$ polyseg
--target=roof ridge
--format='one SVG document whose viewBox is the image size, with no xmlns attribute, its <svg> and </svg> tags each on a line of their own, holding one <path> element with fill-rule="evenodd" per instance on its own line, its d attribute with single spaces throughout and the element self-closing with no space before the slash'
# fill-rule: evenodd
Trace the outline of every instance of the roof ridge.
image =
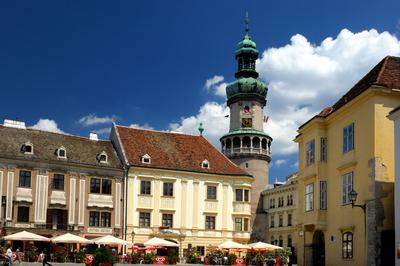
<svg viewBox="0 0 400 266">
<path fill-rule="evenodd" d="M 378 82 L 380 80 L 381 76 L 383 73 L 386 67 L 388 60 L 389 56 L 387 56 L 382 60 L 384 61 L 379 72 L 375 81 L 376 82 Z"/>
<path fill-rule="evenodd" d="M 188 136 L 196 137 L 200 137 L 202 135 L 198 135 L 182 132 L 178 132 L 168 131 L 152 129 L 139 128 L 131 127 L 128 126 L 115 124 L 116 127 L 122 127 L 133 130 L 146 131 L 154 132 L 159 133 L 163 133 L 179 135 Z"/>
<path fill-rule="evenodd" d="M 90 138 L 82 136 L 70 134 L 71 133 L 64 133 L 48 131 L 40 129 L 31 128 L 29 127 L 24 129 L 11 127 L 4 126 L 3 124 L 0 124 L 0 127 L 7 128 L 7 129 L 10 128 L 18 130 L 25 130 L 41 132 L 46 133 L 58 135 L 60 135 L 72 138 L 77 138 L 95 142 L 110 142 L 110 140 L 104 139 L 95 140 L 91 140 Z"/>
</svg>

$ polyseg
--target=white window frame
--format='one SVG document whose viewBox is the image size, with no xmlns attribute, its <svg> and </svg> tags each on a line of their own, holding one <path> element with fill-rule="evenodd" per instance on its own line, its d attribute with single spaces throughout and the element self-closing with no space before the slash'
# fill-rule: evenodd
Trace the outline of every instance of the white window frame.
<svg viewBox="0 0 400 266">
<path fill-rule="evenodd" d="M 106 152 L 104 151 L 102 151 L 99 155 L 98 153 L 98 158 L 97 158 L 100 163 L 108 163 L 108 156 Z M 105 160 L 101 160 L 102 155 L 103 156 L 105 156 Z"/>
<path fill-rule="evenodd" d="M 210 169 L 208 168 L 210 168 L 210 164 L 208 160 L 206 159 L 204 160 L 203 160 L 201 164 L 202 168 Z"/>
<path fill-rule="evenodd" d="M 327 160 L 327 149 L 328 145 L 327 143 L 327 139 L 326 137 L 322 137 L 321 139 L 320 137 L 320 161 L 322 161 L 326 162 Z"/>
<path fill-rule="evenodd" d="M 320 181 L 320 209 L 325 210 L 327 209 L 327 181 Z"/>
<path fill-rule="evenodd" d="M 353 172 L 350 172 L 343 175 L 342 176 L 342 205 L 350 204 L 351 203 L 349 197 L 349 192 L 353 189 L 354 185 L 354 177 Z"/>
<path fill-rule="evenodd" d="M 30 142 L 25 142 L 27 143 L 23 144 L 22 150 L 24 154 L 34 154 L 34 147 L 32 143 Z M 25 148 L 26 146 L 30 146 L 31 148 L 31 152 L 29 152 L 25 151 Z"/>
<path fill-rule="evenodd" d="M 305 186 L 305 211 L 312 211 L 314 208 L 314 183 L 310 183 Z"/>
<path fill-rule="evenodd" d="M 147 154 L 146 154 L 142 156 L 142 158 L 141 162 L 145 164 L 151 164 L 151 157 Z"/>
<path fill-rule="evenodd" d="M 61 147 L 57 149 L 57 157 L 60 158 L 64 159 L 68 157 L 67 156 L 66 148 L 62 146 Z M 60 151 L 64 151 L 64 156 L 62 156 L 60 155 Z"/>
<path fill-rule="evenodd" d="M 354 123 L 352 123 L 343 128 L 343 153 L 346 153 L 354 149 Z"/>
<path fill-rule="evenodd" d="M 306 166 L 308 166 L 314 163 L 315 161 L 315 140 L 313 139 L 306 143 Z"/>
</svg>

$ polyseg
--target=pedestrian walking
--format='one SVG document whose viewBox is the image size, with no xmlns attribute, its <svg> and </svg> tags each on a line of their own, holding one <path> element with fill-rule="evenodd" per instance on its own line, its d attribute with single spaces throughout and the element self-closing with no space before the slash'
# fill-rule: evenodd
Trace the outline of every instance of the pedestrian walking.
<svg viewBox="0 0 400 266">
<path fill-rule="evenodd" d="M 21 255 L 19 247 L 16 249 L 16 259 L 18 262 L 18 264 L 21 264 Z"/>
<path fill-rule="evenodd" d="M 11 246 L 8 246 L 8 248 L 6 252 L 6 256 L 8 257 L 9 265 L 11 266 L 12 264 L 12 258 L 13 256 Z"/>
<path fill-rule="evenodd" d="M 48 262 L 48 261 L 50 257 L 50 253 L 45 250 L 43 260 L 43 266 L 48 265 L 48 266 L 52 266 L 53 265 Z"/>
</svg>

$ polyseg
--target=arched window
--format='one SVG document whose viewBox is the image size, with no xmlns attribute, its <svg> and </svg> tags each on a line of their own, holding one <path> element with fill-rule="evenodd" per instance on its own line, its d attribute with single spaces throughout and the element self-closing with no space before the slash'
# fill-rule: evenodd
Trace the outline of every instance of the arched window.
<svg viewBox="0 0 400 266">
<path fill-rule="evenodd" d="M 233 140 L 233 148 L 240 148 L 240 138 L 239 137 L 235 137 Z"/>
<path fill-rule="evenodd" d="M 142 163 L 149 164 L 151 163 L 151 157 L 147 154 L 146 154 L 142 156 Z"/>
<path fill-rule="evenodd" d="M 56 153 L 58 158 L 65 158 L 67 157 L 66 152 L 66 148 L 62 146 L 61 147 L 57 149 Z"/>
<path fill-rule="evenodd" d="M 244 148 L 250 148 L 251 144 L 251 142 L 250 137 L 247 136 L 243 137 L 242 142 L 243 149 Z"/>
<path fill-rule="evenodd" d="M 258 137 L 254 137 L 252 141 L 252 146 L 253 148 L 258 149 L 260 148 L 260 139 Z"/>
<path fill-rule="evenodd" d="M 98 162 L 103 163 L 107 163 L 108 161 L 108 157 L 106 152 L 105 151 L 101 152 L 101 153 L 97 155 L 97 158 Z"/>
<path fill-rule="evenodd" d="M 232 146 L 232 144 L 231 139 L 227 139 L 226 142 L 226 150 L 230 150 Z"/>
<path fill-rule="evenodd" d="M 342 257 L 346 259 L 350 259 L 353 258 L 353 233 L 351 232 L 344 232 L 342 236 Z"/>
<path fill-rule="evenodd" d="M 30 142 L 26 142 L 26 143 L 22 145 L 21 150 L 22 153 L 27 154 L 33 154 L 33 144 Z"/>
<path fill-rule="evenodd" d="M 264 139 L 262 139 L 262 149 L 265 150 L 267 149 L 267 141 L 264 137 Z"/>
<path fill-rule="evenodd" d="M 210 164 L 209 164 L 208 160 L 204 159 L 206 160 L 202 160 L 204 161 L 201 163 L 202 168 L 210 168 Z"/>
</svg>

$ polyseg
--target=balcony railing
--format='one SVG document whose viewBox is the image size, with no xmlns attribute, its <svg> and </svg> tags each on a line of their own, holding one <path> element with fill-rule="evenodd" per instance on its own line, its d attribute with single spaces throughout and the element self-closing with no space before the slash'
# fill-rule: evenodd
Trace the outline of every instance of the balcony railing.
<svg viewBox="0 0 400 266">
<path fill-rule="evenodd" d="M 255 148 L 245 147 L 240 148 L 228 148 L 222 151 L 226 155 L 245 154 L 255 154 L 266 155 L 270 155 L 270 152 L 266 149 Z"/>
</svg>

